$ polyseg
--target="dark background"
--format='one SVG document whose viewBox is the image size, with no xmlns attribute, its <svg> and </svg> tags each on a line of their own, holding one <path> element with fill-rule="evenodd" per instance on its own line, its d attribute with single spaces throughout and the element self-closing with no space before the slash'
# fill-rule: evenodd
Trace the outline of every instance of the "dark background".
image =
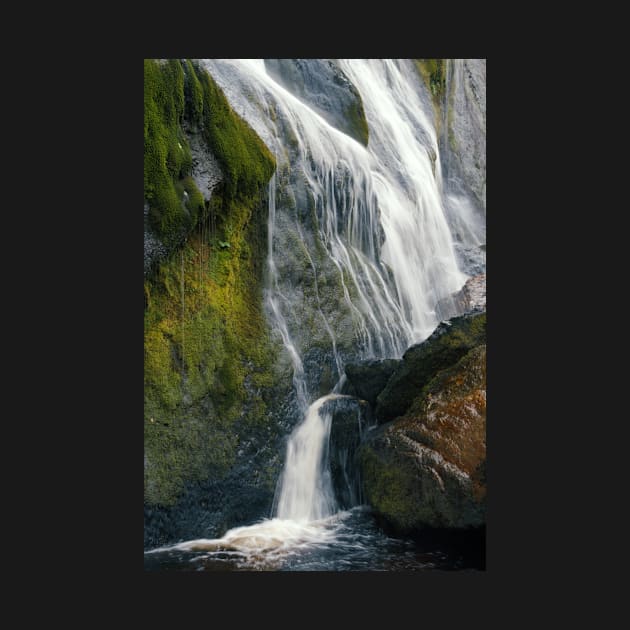
<svg viewBox="0 0 630 630">
<path fill-rule="evenodd" d="M 208 22 L 190 12 L 166 17 L 164 31 L 149 22 L 123 27 L 124 17 L 101 24 L 101 39 L 81 32 L 82 49 L 38 62 L 39 71 L 30 77 L 34 122 L 53 129 L 22 157 L 32 161 L 35 148 L 43 175 L 20 185 L 38 196 L 31 212 L 24 212 L 28 238 L 19 237 L 17 261 L 38 249 L 30 306 L 19 305 L 34 316 L 25 335 L 35 343 L 11 368 L 14 378 L 30 382 L 13 418 L 24 425 L 24 442 L 5 441 L 5 450 L 20 449 L 20 472 L 37 459 L 37 473 L 20 494 L 22 502 L 36 505 L 29 530 L 19 528 L 12 540 L 18 540 L 20 565 L 53 596 L 28 602 L 48 613 L 84 608 L 84 625 L 160 622 L 174 608 L 173 627 L 186 627 L 191 611 L 206 625 L 245 626 L 248 612 L 256 624 L 317 624 L 358 626 L 364 614 L 371 625 L 399 628 L 404 617 L 414 626 L 481 627 L 498 622 L 504 628 L 564 625 L 588 599 L 578 593 L 585 575 L 597 575 L 603 550 L 618 543 L 592 531 L 593 525 L 608 517 L 596 488 L 587 485 L 583 468 L 598 467 L 573 441 L 587 412 L 585 379 L 562 381 L 571 370 L 592 369 L 583 354 L 590 342 L 577 293 L 589 274 L 586 262 L 558 251 L 571 236 L 572 208 L 562 203 L 565 190 L 579 186 L 579 173 L 561 176 L 556 171 L 563 160 L 556 141 L 567 105 L 558 105 L 559 71 L 550 58 L 536 55 L 534 41 L 523 54 L 504 45 L 492 49 L 476 31 L 470 45 L 444 31 L 446 17 L 413 21 L 400 11 L 394 24 L 369 31 L 322 8 L 321 24 L 302 18 L 274 35 L 242 6 L 238 19 L 215 15 Z M 144 573 L 142 551 L 143 346 L 142 326 L 142 57 L 488 57 L 490 186 L 488 210 L 488 498 L 486 571 L 477 573 L 359 574 Z M 4 308 L 16 308 L 9 283 Z M 607 611 L 602 607 L 593 619 L 600 628 Z M 244 20 L 256 33 L 250 37 L 240 32 Z M 427 42 L 432 29 L 441 46 Z M 69 573 L 70 584 L 56 576 Z M 6 387 L 11 400 L 19 395 Z M 22 513 L 17 500 L 12 512 Z"/>
</svg>

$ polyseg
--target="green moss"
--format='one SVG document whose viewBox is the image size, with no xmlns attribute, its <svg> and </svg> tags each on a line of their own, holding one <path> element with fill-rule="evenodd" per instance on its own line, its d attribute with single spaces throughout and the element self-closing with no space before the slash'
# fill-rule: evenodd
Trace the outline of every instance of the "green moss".
<svg viewBox="0 0 630 630">
<path fill-rule="evenodd" d="M 442 59 L 415 59 L 414 61 L 418 70 L 425 81 L 435 101 L 439 102 L 443 95 L 445 90 L 446 70 L 446 60 Z"/>
<path fill-rule="evenodd" d="M 184 74 L 180 61 L 170 60 L 166 63 L 159 63 L 154 60 L 144 60 L 144 196 L 149 205 L 149 219 L 151 227 L 167 246 L 174 246 L 191 225 L 188 215 L 185 211 L 181 196 L 175 186 L 176 182 L 190 172 L 192 161 L 188 144 L 180 125 L 184 111 Z"/>
<path fill-rule="evenodd" d="M 154 394 L 161 406 L 167 409 L 174 409 L 180 400 L 180 377 L 173 360 L 168 332 L 165 328 L 159 329 L 149 329 L 145 337 L 145 391 L 150 394 Z"/>
<path fill-rule="evenodd" d="M 161 266 L 159 272 L 149 285 L 149 296 L 145 317 L 145 450 L 150 464 L 147 469 L 147 501 L 167 505 L 173 503 L 186 480 L 224 473 L 234 460 L 238 439 L 234 426 L 249 398 L 244 383 L 249 374 L 256 387 L 272 387 L 275 383 L 273 369 L 275 357 L 262 310 L 260 279 L 255 259 L 265 253 L 244 244 L 256 240 L 251 234 L 257 227 L 246 220 L 253 212 L 245 205 L 233 202 L 229 212 L 232 248 L 224 251 L 218 246 L 219 236 L 203 241 L 199 235 L 192 237 L 179 252 Z M 265 403 L 257 396 L 244 421 L 246 425 L 260 423 L 266 414 Z M 249 254 L 243 258 L 240 251 L 246 248 Z"/>
<path fill-rule="evenodd" d="M 390 453 L 388 458 L 383 458 L 370 446 L 362 446 L 359 451 L 359 461 L 365 495 L 368 504 L 374 509 L 377 514 L 386 515 L 388 523 L 399 531 L 403 533 L 412 529 L 416 523 L 423 502 L 422 489 L 415 475 L 410 474 L 409 466 L 401 465 Z"/>
<path fill-rule="evenodd" d="M 191 185 L 177 186 L 191 173 L 192 161 L 190 147 L 183 129 L 184 120 L 193 128 L 200 128 L 207 143 L 221 165 L 225 179 L 225 198 L 247 199 L 257 194 L 268 181 L 275 167 L 275 160 L 264 144 L 251 128 L 233 111 L 220 89 L 209 75 L 196 63 L 187 59 L 183 65 L 179 60 L 169 60 L 163 64 L 149 59 L 144 61 L 144 196 L 149 205 L 149 219 L 152 229 L 168 247 L 173 248 L 197 225 L 199 212 L 190 212 L 190 196 L 187 202 L 183 194 Z"/>
<path fill-rule="evenodd" d="M 182 180 L 182 185 L 187 195 L 187 199 L 185 203 L 187 209 L 190 214 L 190 220 L 192 224 L 196 224 L 204 211 L 205 205 L 204 199 L 202 194 L 198 189 L 192 177 L 188 176 Z"/>
<path fill-rule="evenodd" d="M 203 89 L 197 75 L 196 69 L 189 58 L 186 62 L 186 72 L 185 76 L 186 86 L 186 109 L 189 120 L 197 126 L 201 124 L 202 120 L 204 101 Z"/>
<path fill-rule="evenodd" d="M 145 502 L 172 506 L 187 481 L 211 477 L 220 478 L 234 462 L 240 432 L 264 422 L 267 412 L 264 391 L 277 385 L 274 367 L 277 348 L 272 345 L 262 309 L 262 279 L 266 248 L 266 211 L 262 192 L 276 164 L 256 134 L 233 112 L 213 80 L 193 62 L 170 61 L 163 63 L 145 60 L 145 195 L 150 204 L 152 225 L 165 242 L 179 244 L 145 281 L 145 409 Z M 192 160 L 184 129 L 199 129 L 224 170 L 225 184 L 216 188 L 207 207 L 190 174 Z M 253 394 L 247 383 L 259 389 Z"/>
<path fill-rule="evenodd" d="M 229 198 L 242 198 L 250 196 L 258 192 L 262 186 L 268 182 L 275 168 L 275 160 L 265 145 L 253 131 L 232 109 L 220 89 L 208 73 L 202 70 L 199 65 L 192 63 L 191 68 L 201 87 L 203 98 L 202 115 L 205 138 L 209 146 L 221 165 L 225 180 L 226 193 Z"/>
<path fill-rule="evenodd" d="M 345 113 L 345 118 L 348 124 L 352 136 L 362 144 L 367 147 L 369 138 L 369 131 L 363 105 L 360 95 L 357 94 L 357 100 L 352 105 L 348 107 Z"/>
<path fill-rule="evenodd" d="M 446 89 L 446 68 L 447 60 L 443 59 L 414 59 L 415 66 L 426 84 L 431 94 L 435 113 L 436 128 L 439 130 L 442 118 L 440 114 Z"/>
</svg>

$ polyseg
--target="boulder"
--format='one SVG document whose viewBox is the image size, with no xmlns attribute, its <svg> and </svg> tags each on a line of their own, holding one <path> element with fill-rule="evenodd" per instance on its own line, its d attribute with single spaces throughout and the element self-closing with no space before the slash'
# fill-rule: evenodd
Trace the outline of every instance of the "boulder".
<svg viewBox="0 0 630 630">
<path fill-rule="evenodd" d="M 377 397 L 384 388 L 395 369 L 401 361 L 393 359 L 386 359 L 384 360 L 371 360 L 358 363 L 350 363 L 345 366 L 345 372 L 349 382 L 353 387 L 358 397 L 369 402 L 370 404 L 375 405 Z"/>
<path fill-rule="evenodd" d="M 394 532 L 405 535 L 416 533 L 426 528 L 455 529 L 475 528 L 485 525 L 486 383 L 486 345 L 481 345 L 469 351 L 454 365 L 438 373 L 418 394 L 403 416 L 369 433 L 357 452 L 365 498 L 381 521 Z"/>
<path fill-rule="evenodd" d="M 409 348 L 405 353 L 402 360 L 377 398 L 376 410 L 376 419 L 380 425 L 404 414 L 422 389 L 439 371 L 452 365 L 473 348 L 485 343 L 486 335 L 486 312 L 463 315 L 441 323 L 428 339 Z"/>
</svg>

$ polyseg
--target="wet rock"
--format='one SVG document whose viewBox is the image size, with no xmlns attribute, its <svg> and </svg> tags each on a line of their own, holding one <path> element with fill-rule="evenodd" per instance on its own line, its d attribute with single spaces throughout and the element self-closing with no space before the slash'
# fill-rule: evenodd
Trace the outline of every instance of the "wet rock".
<svg viewBox="0 0 630 630">
<path fill-rule="evenodd" d="M 270 75 L 301 100 L 313 108 L 330 124 L 367 146 L 368 140 L 368 128 L 360 94 L 341 69 L 333 60 L 321 59 L 265 59 L 265 66 Z"/>
<path fill-rule="evenodd" d="M 151 230 L 148 223 L 149 204 L 145 201 L 143 206 L 144 218 L 144 275 L 146 276 L 153 264 L 158 260 L 162 259 L 166 256 L 167 252 L 166 248 Z"/>
<path fill-rule="evenodd" d="M 474 311 L 481 311 L 486 309 L 486 274 L 478 274 L 468 279 L 460 291 L 438 302 L 436 310 L 441 319 L 447 319 Z"/>
<path fill-rule="evenodd" d="M 379 423 L 388 422 L 405 413 L 416 396 L 437 372 L 452 365 L 473 348 L 484 343 L 486 336 L 486 312 L 465 315 L 441 323 L 428 339 L 408 349 L 405 353 L 402 360 L 377 398 L 376 417 Z"/>
<path fill-rule="evenodd" d="M 144 504 L 144 548 L 148 549 L 182 540 L 196 538 L 213 538 L 222 536 L 228 529 L 237 525 L 251 523 L 270 513 L 273 499 L 273 490 L 242 481 L 242 470 L 233 472 L 226 478 L 219 481 L 207 480 L 200 482 L 189 482 L 176 505 L 170 508 Z"/>
<path fill-rule="evenodd" d="M 332 414 L 329 449 L 331 477 L 336 499 L 340 508 L 345 509 L 361 503 L 361 485 L 358 464 L 356 458 L 357 450 L 370 422 L 370 410 L 368 404 L 364 401 L 349 397 L 329 400 L 322 409 Z"/>
<path fill-rule="evenodd" d="M 486 203 L 486 59 L 463 59 L 454 60 L 450 77 L 450 98 L 448 106 L 448 129 L 445 129 L 441 153 L 448 176 L 456 176 L 473 195 L 479 208 L 485 217 Z"/>
<path fill-rule="evenodd" d="M 386 359 L 384 360 L 373 360 L 357 363 L 351 363 L 345 366 L 345 372 L 349 382 L 351 383 L 357 396 L 369 402 L 370 404 L 375 405 L 377 397 L 384 388 L 395 369 L 401 361 L 393 359 Z"/>
<path fill-rule="evenodd" d="M 219 163 L 214 155 L 208 148 L 206 143 L 199 134 L 187 128 L 189 144 L 192 158 L 192 170 L 191 175 L 197 187 L 202 194 L 205 202 L 209 201 L 212 195 L 212 192 L 216 185 L 224 179 Z"/>
<path fill-rule="evenodd" d="M 369 433 L 357 453 L 366 500 L 391 530 L 401 534 L 417 533 L 425 528 L 463 529 L 485 525 L 486 387 L 486 346 L 482 345 L 471 350 L 453 366 L 438 373 L 415 398 L 403 416 Z"/>
</svg>

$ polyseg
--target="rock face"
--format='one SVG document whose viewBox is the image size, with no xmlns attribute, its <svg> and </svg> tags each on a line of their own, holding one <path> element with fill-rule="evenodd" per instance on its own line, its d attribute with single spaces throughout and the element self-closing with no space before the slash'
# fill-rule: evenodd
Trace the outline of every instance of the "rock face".
<svg viewBox="0 0 630 630">
<path fill-rule="evenodd" d="M 192 169 L 191 174 L 195 183 L 207 203 L 211 198 L 213 189 L 224 179 L 220 166 L 216 158 L 208 149 L 199 133 L 195 133 L 192 129 L 187 128 L 192 160 Z"/>
<path fill-rule="evenodd" d="M 361 98 L 356 88 L 333 60 L 321 59 L 265 59 L 265 66 L 268 72 L 287 89 L 318 112 L 328 123 L 365 145 L 368 143 L 368 128 Z"/>
<path fill-rule="evenodd" d="M 441 323 L 427 340 L 408 349 L 404 355 L 402 361 L 390 378 L 382 392 L 377 396 L 376 415 L 377 421 L 381 424 L 403 415 L 421 390 L 437 372 L 452 365 L 473 348 L 485 342 L 486 326 L 486 314 L 484 312 L 458 317 Z"/>
<path fill-rule="evenodd" d="M 486 267 L 486 94 L 486 59 L 451 59 L 446 62 L 446 83 L 440 109 L 440 121 L 439 152 L 443 178 L 445 211 L 454 240 L 454 246 L 462 270 L 471 275 L 483 273 Z M 441 314 L 442 318 L 454 316 Z"/>
<path fill-rule="evenodd" d="M 345 373 L 357 396 L 362 399 L 367 401 L 372 405 L 376 405 L 376 399 L 379 394 L 384 388 L 400 361 L 393 359 L 387 359 L 383 360 L 372 360 L 359 363 L 350 363 L 345 366 Z"/>
<path fill-rule="evenodd" d="M 383 523 L 399 534 L 413 533 L 425 528 L 461 529 L 482 526 L 485 522 L 486 347 L 483 342 L 468 351 L 453 365 L 436 373 L 422 389 L 416 389 L 416 395 L 400 417 L 368 434 L 358 453 L 365 497 Z"/>
<path fill-rule="evenodd" d="M 486 202 L 486 59 L 460 59 L 452 61 L 451 80 L 451 89 L 449 107 L 448 147 L 450 148 L 449 156 L 456 167 L 463 180 L 474 195 L 485 216 Z M 451 162 L 451 168 L 455 167 Z"/>
</svg>

